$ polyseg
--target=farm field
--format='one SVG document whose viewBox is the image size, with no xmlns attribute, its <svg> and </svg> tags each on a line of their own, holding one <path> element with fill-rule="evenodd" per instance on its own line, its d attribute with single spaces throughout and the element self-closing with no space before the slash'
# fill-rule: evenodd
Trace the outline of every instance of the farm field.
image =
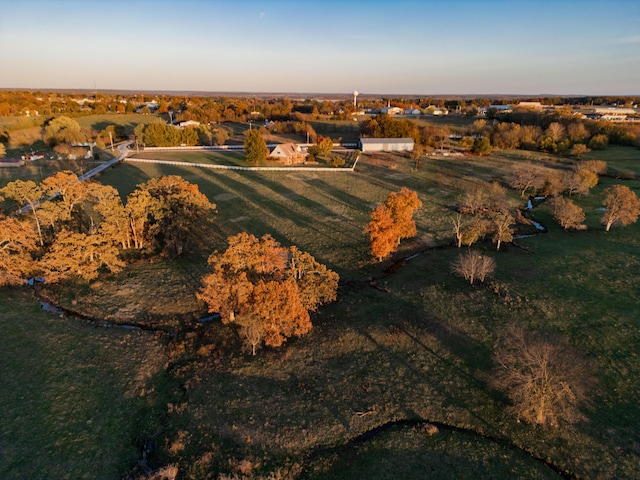
<svg viewBox="0 0 640 480">
<path fill-rule="evenodd" d="M 529 160 L 550 168 L 569 168 L 567 161 L 534 152 L 504 151 L 485 157 L 428 157 L 419 163 L 399 155 L 364 155 L 353 174 L 314 172 L 226 172 L 148 164 L 124 164 L 102 175 L 100 182 L 116 186 L 123 197 L 153 176 L 176 174 L 196 184 L 218 208 L 212 227 L 205 230 L 207 245 L 202 251 L 177 260 L 155 259 L 153 263 L 134 262 L 118 275 L 104 277 L 90 285 L 77 285 L 57 291 L 60 304 L 114 320 L 148 322 L 164 327 L 187 326 L 186 334 L 177 338 L 163 355 L 173 355 L 169 378 L 152 379 L 164 397 L 162 422 L 153 414 L 148 421 L 159 422 L 152 465 L 177 465 L 183 478 L 217 478 L 220 473 L 248 478 L 434 478 L 634 478 L 640 474 L 640 450 L 637 437 L 640 409 L 635 400 L 640 394 L 640 276 L 640 226 L 636 224 L 605 233 L 598 218 L 605 187 L 622 181 L 604 177 L 590 195 L 573 199 L 585 208 L 587 232 L 563 232 L 554 222 L 546 203 L 538 204 L 529 214 L 548 228 L 548 233 L 522 238 L 498 252 L 488 239 L 474 247 L 497 261 L 496 276 L 485 286 L 471 286 L 449 272 L 460 251 L 447 245 L 452 241 L 450 205 L 456 205 L 461 190 L 472 183 L 502 180 L 515 162 Z M 211 250 L 224 248 L 227 237 L 242 230 L 258 235 L 269 233 L 285 245 L 295 244 L 341 274 L 339 299 L 311 316 L 315 328 L 305 337 L 291 339 L 280 349 L 263 349 L 255 358 L 243 351 L 234 329 L 219 323 L 197 324 L 192 321 L 204 312 L 194 296 Z M 506 399 L 490 386 L 495 349 L 510 324 L 562 334 L 589 362 L 596 382 L 582 423 L 548 430 L 518 422 L 505 412 Z M 417 191 L 424 205 L 417 215 L 418 237 L 403 243 L 397 255 L 386 263 L 372 264 L 363 230 L 372 207 L 403 186 Z M 610 154 L 617 166 L 639 172 L 640 150 L 628 148 Z M 74 322 L 39 311 L 37 305 L 23 307 L 44 323 Z M 135 466 L 135 453 L 125 449 L 113 454 L 116 465 Z M 120 369 L 106 389 L 118 390 L 128 376 Z M 16 432 L 22 414 L 10 411 L 3 420 Z M 108 345 L 110 330 L 80 329 L 97 333 L 96 343 Z M 420 252 L 392 273 L 385 271 L 395 260 Z M 31 472 L 40 466 L 33 460 L 11 472 Z M 526 200 L 510 191 L 510 203 L 523 207 Z M 535 233 L 534 227 L 520 224 L 518 233 Z M 638 193 L 639 180 L 623 181 Z M 17 380 L 16 395 L 28 395 Z M 103 441 L 111 446 L 119 441 L 112 437 Z M 48 338 L 44 328 L 35 336 Z M 440 426 L 430 431 L 425 422 Z M 34 301 L 23 295 L 25 306 Z M 71 350 L 81 359 L 84 351 Z"/>
</svg>

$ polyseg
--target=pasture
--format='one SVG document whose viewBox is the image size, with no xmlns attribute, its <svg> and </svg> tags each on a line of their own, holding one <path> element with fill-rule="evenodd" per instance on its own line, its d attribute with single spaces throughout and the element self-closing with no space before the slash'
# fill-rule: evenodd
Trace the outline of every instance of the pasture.
<svg viewBox="0 0 640 480">
<path fill-rule="evenodd" d="M 42 309 L 29 290 L 5 287 L 0 292 L 0 419 L 0 477 L 4 479 L 119 479 L 137 463 L 144 438 L 155 434 L 165 400 L 159 401 L 162 394 L 162 368 L 165 358 L 162 342 L 152 334 L 115 329 L 95 328 L 83 321 L 60 317 Z"/>
<path fill-rule="evenodd" d="M 117 320 L 162 322 L 162 304 L 168 315 L 190 328 L 172 344 L 171 383 L 181 387 L 164 393 L 166 415 L 158 432 L 154 462 L 178 465 L 184 479 L 218 478 L 218 473 L 281 478 L 458 478 L 561 478 L 634 478 L 640 474 L 637 427 L 640 423 L 640 329 L 639 224 L 604 232 L 598 210 L 607 186 L 621 181 L 605 177 L 588 196 L 573 199 L 586 209 L 588 231 L 567 233 L 556 226 L 544 202 L 529 213 L 550 232 L 521 239 L 498 252 L 488 239 L 473 247 L 497 260 L 497 274 L 486 286 L 471 286 L 450 273 L 450 266 L 461 251 L 452 247 L 451 210 L 465 185 L 502 180 L 514 163 L 531 160 L 546 168 L 567 168 L 569 161 L 533 152 L 505 151 L 486 157 L 427 157 L 418 163 L 402 155 L 366 155 L 354 172 L 239 172 L 145 164 L 124 164 L 102 175 L 100 182 L 116 186 L 124 197 L 138 184 L 160 175 L 180 175 L 200 188 L 217 207 L 212 228 L 203 228 L 204 250 L 178 260 L 156 259 L 150 264 L 134 262 L 120 274 L 58 291 L 60 303 Z M 295 244 L 342 275 L 338 301 L 312 315 L 314 329 L 304 337 L 291 339 L 280 349 L 264 349 L 254 358 L 243 350 L 233 328 L 216 322 L 198 325 L 187 319 L 203 313 L 194 296 L 211 250 L 224 248 L 227 237 L 242 230 L 259 236 L 268 233 L 285 245 Z M 505 412 L 506 398 L 490 386 L 494 352 L 510 324 L 562 334 L 589 362 L 596 385 L 584 410 L 587 421 L 548 430 L 518 422 Z M 380 264 L 372 264 L 363 230 L 372 207 L 403 186 L 416 190 L 424 205 L 417 215 L 418 237 L 402 243 L 397 256 Z M 625 168 L 638 168 L 640 149 L 624 149 L 610 160 Z M 127 377 L 121 370 L 105 388 L 120 392 Z M 21 413 L 8 413 L 4 428 L 17 432 Z M 49 323 L 70 326 L 54 316 L 34 336 L 48 338 Z M 398 259 L 420 252 L 391 273 L 384 271 Z M 39 319 L 49 318 L 25 299 L 25 309 Z M 117 455 L 121 465 L 133 462 L 133 453 L 126 449 Z M 106 331 L 98 331 L 95 342 L 110 345 Z M 523 207 L 525 200 L 510 191 L 510 203 Z M 41 466 L 32 458 L 21 467 L 30 471 Z M 519 225 L 519 234 L 536 232 L 531 226 Z M 441 425 L 437 432 L 427 430 L 422 422 Z M 41 395 L 41 383 L 29 383 L 37 396 Z M 638 193 L 639 181 L 624 181 Z M 114 437 L 103 440 L 111 446 L 120 441 Z M 84 349 L 71 351 L 81 359 Z M 125 310 L 140 301 L 142 308 Z M 16 382 L 18 393 L 28 388 Z"/>
</svg>

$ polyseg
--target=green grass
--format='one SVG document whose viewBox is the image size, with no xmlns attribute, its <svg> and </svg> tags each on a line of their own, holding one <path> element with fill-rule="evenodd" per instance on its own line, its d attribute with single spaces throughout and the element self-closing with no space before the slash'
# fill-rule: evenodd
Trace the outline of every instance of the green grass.
<svg viewBox="0 0 640 480">
<path fill-rule="evenodd" d="M 169 161 L 176 161 L 192 163 L 197 163 L 217 165 L 227 165 L 252 166 L 246 159 L 244 153 L 235 151 L 143 151 L 134 155 L 134 158 L 162 160 Z"/>
<path fill-rule="evenodd" d="M 135 466 L 138 459 L 136 441 L 156 432 L 158 427 L 153 389 L 160 387 L 157 376 L 164 361 L 163 349 L 153 335 L 115 329 L 94 328 L 81 321 L 58 317 L 41 309 L 28 290 L 3 288 L 0 292 L 0 428 L 0 476 L 4 479 L 98 479 L 116 479 Z"/>
<path fill-rule="evenodd" d="M 227 352 L 212 356 L 210 368 L 196 367 L 184 373 L 184 379 L 200 378 L 188 385 L 187 409 L 173 420 L 180 425 L 190 425 L 192 451 L 227 452 L 218 458 L 268 458 L 267 465 L 273 469 L 283 464 L 285 457 L 297 459 L 305 470 L 319 468 L 328 472 L 311 478 L 391 478 L 394 468 L 410 477 L 427 468 L 425 477 L 440 478 L 483 476 L 486 468 L 498 478 L 549 478 L 549 472 L 524 454 L 477 437 L 461 438 L 456 434 L 440 433 L 428 440 L 406 427 L 398 431 L 394 440 L 381 438 L 358 448 L 345 447 L 348 441 L 373 428 L 394 420 L 420 418 L 474 430 L 490 437 L 502 438 L 582 478 L 633 478 L 640 472 L 635 427 L 640 421 L 640 408 L 635 400 L 640 392 L 638 275 L 628 274 L 640 268 L 638 226 L 614 232 L 581 232 L 574 235 L 554 229 L 548 234 L 521 240 L 530 253 L 512 246 L 497 254 L 491 245 L 482 244 L 478 247 L 496 259 L 498 295 L 481 287 L 471 287 L 449 273 L 449 266 L 460 252 L 456 249 L 431 250 L 410 261 L 405 267 L 381 282 L 388 294 L 368 287 L 366 283 L 343 288 L 339 303 L 327 306 L 314 316 L 314 330 L 303 338 L 291 340 L 283 349 L 262 351 L 257 358 Z M 588 423 L 546 431 L 519 423 L 504 414 L 504 399 L 488 386 L 494 348 L 509 324 L 516 323 L 533 330 L 558 331 L 589 359 L 599 384 L 592 394 L 593 404 L 586 409 Z M 222 331 L 212 326 L 211 339 L 220 338 Z M 443 452 L 440 463 L 431 460 L 436 452 Z M 425 450 L 414 454 L 417 441 Z"/>
<path fill-rule="evenodd" d="M 75 118 L 81 127 L 90 128 L 97 131 L 101 131 L 111 125 L 123 126 L 127 135 L 132 135 L 135 127 L 141 123 L 157 123 L 155 122 L 165 123 L 164 119 L 158 116 L 152 115 L 130 114 L 115 114 L 104 114 L 83 116 Z"/>
<path fill-rule="evenodd" d="M 603 150 L 593 150 L 582 157 L 586 160 L 594 159 L 606 161 L 609 171 L 613 172 L 627 170 L 636 174 L 636 176 L 640 176 L 640 148 L 614 146 L 610 146 Z"/>
<path fill-rule="evenodd" d="M 335 454 L 336 459 L 327 466 L 320 462 L 312 467 L 310 472 L 303 474 L 302 478 L 314 479 L 357 478 L 394 480 L 399 478 L 422 479 L 436 478 L 443 479 L 510 478 L 533 479 L 557 479 L 558 475 L 549 468 L 524 454 L 511 452 L 506 453 L 503 447 L 487 440 L 483 441 L 464 433 L 442 431 L 432 436 L 428 435 L 418 427 L 410 428 L 405 427 L 389 431 L 372 440 L 361 445 L 348 447 Z"/>
<path fill-rule="evenodd" d="M 205 251 L 173 262 L 166 259 L 132 265 L 119 275 L 102 279 L 101 284 L 60 291 L 61 301 L 90 306 L 92 312 L 112 315 L 132 303 L 144 311 L 154 304 L 133 300 L 157 291 L 158 307 L 168 299 L 181 299 L 180 314 L 199 307 L 193 299 L 209 251 L 225 247 L 226 237 L 237 232 L 270 233 L 285 245 L 295 244 L 340 273 L 342 280 L 338 302 L 325 306 L 312 317 L 314 329 L 304 337 L 290 339 L 283 348 L 262 350 L 255 358 L 243 351 L 232 327 L 214 323 L 199 327 L 180 345 L 185 354 L 170 374 L 183 387 L 168 410 L 167 424 L 159 439 L 159 452 L 164 464 L 177 463 L 184 478 L 216 478 L 219 472 L 238 473 L 240 461 L 252 462 L 254 476 L 277 472 L 285 478 L 557 478 L 549 469 L 523 452 L 528 452 L 582 478 L 636 478 L 640 473 L 636 426 L 640 424 L 640 324 L 639 276 L 640 224 L 604 232 L 597 212 L 607 186 L 619 182 L 606 177 L 589 195 L 575 200 L 587 211 L 587 232 L 562 232 L 543 203 L 530 213 L 549 228 L 549 233 L 517 241 L 524 248 L 508 245 L 499 253 L 489 241 L 474 246 L 495 259 L 498 267 L 491 288 L 470 286 L 450 273 L 450 266 L 462 250 L 447 247 L 426 250 L 388 277 L 382 271 L 394 261 L 371 265 L 366 239 L 361 233 L 372 207 L 403 186 L 416 190 L 425 205 L 417 216 L 418 237 L 402 243 L 399 256 L 452 241 L 449 205 L 456 204 L 460 189 L 472 182 L 500 180 L 523 153 L 508 150 L 485 157 L 426 158 L 416 172 L 413 160 L 399 155 L 363 156 L 354 174 L 311 172 L 226 172 L 156 165 L 125 164 L 102 175 L 102 182 L 116 186 L 125 196 L 138 184 L 158 175 L 177 174 L 196 184 L 218 208 Z M 506 399 L 490 387 L 494 350 L 511 323 L 533 330 L 560 332 L 589 360 L 598 383 L 584 412 L 589 421 L 551 431 L 519 423 L 505 413 Z M 351 440 L 388 422 L 419 418 L 474 431 L 484 436 L 442 430 L 431 437 L 413 427 L 397 427 L 356 445 Z M 559 166 L 550 158 L 538 156 L 532 160 L 553 169 Z M 524 204 L 516 193 L 509 194 L 513 204 Z M 625 182 L 638 192 L 640 182 Z M 377 278 L 377 288 L 370 287 L 370 278 Z M 118 384 L 104 387 L 118 392 Z"/>
</svg>

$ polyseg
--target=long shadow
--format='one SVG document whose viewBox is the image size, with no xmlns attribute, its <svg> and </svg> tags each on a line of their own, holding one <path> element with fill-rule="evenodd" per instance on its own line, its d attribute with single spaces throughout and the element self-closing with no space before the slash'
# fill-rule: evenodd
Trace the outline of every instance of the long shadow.
<svg viewBox="0 0 640 480">
<path fill-rule="evenodd" d="M 252 187 L 231 178 L 230 175 L 221 175 L 208 169 L 201 169 L 201 176 L 203 180 L 219 189 L 218 194 L 222 194 L 226 193 L 235 195 L 239 198 L 233 201 L 240 202 L 246 207 L 247 212 L 254 212 L 264 210 L 264 205 L 259 204 L 252 199 L 259 198 L 259 193 Z M 264 220 L 264 216 L 257 217 L 254 213 L 247 222 L 238 223 L 236 229 L 239 231 L 250 230 L 256 235 L 260 236 L 268 233 L 281 242 L 283 236 L 275 232 L 271 224 Z M 218 211 L 224 208 L 224 203 L 219 203 L 211 199 L 217 206 Z M 249 222 L 251 229 L 243 228 Z M 225 231 L 230 229 L 226 226 Z"/>
<path fill-rule="evenodd" d="M 343 232 L 332 225 L 317 219 L 322 216 L 334 216 L 334 212 L 322 205 L 301 195 L 279 183 L 245 174 L 241 177 L 244 181 L 233 178 L 234 174 L 215 172 L 203 169 L 201 177 L 206 181 L 219 186 L 225 191 L 236 195 L 249 206 L 252 213 L 259 212 L 265 214 L 263 218 L 285 219 L 300 229 L 308 231 L 326 239 L 332 239 L 339 244 L 344 242 Z M 277 221 L 270 224 L 266 220 L 261 223 L 268 226 L 265 233 L 269 233 L 281 242 L 290 243 L 291 239 L 282 230 L 278 230 Z M 265 185 L 278 194 L 282 201 L 275 198 L 265 198 L 264 193 L 258 192 L 250 183 L 253 182 L 258 183 L 262 186 Z M 304 203 L 299 209 L 292 209 L 290 204 L 292 200 L 286 196 L 294 194 L 302 199 Z M 252 230 L 255 230 L 255 223 L 252 216 Z M 308 215 L 303 212 L 313 212 L 314 216 Z"/>
<path fill-rule="evenodd" d="M 324 205 L 317 202 L 304 195 L 303 193 L 299 193 L 285 186 L 284 183 L 277 183 L 270 180 L 265 176 L 261 176 L 260 178 L 255 178 L 255 181 L 268 188 L 277 194 L 288 199 L 291 198 L 296 198 L 300 200 L 298 203 L 306 208 L 308 208 L 315 212 L 319 213 L 320 215 L 327 216 L 333 215 L 333 212 Z"/>
<path fill-rule="evenodd" d="M 453 376 L 464 378 L 475 388 L 482 391 L 487 391 L 487 383 L 477 376 L 478 369 L 468 363 L 466 359 L 462 358 L 465 363 L 466 368 L 462 368 L 453 362 L 426 345 L 414 335 L 408 332 L 406 328 L 396 326 L 396 328 L 404 334 L 431 356 L 437 358 L 439 363 L 445 366 L 447 370 Z M 438 385 L 438 391 L 432 379 L 428 386 L 435 389 L 447 403 L 463 409 L 482 424 L 489 432 L 494 428 L 491 422 L 479 416 L 473 409 L 473 404 L 458 395 L 452 395 L 444 385 Z M 423 378 L 426 374 L 408 361 L 404 355 L 397 353 L 381 344 L 367 332 L 365 331 L 360 333 L 369 340 L 379 351 L 383 353 L 395 363 L 402 365 L 409 370 L 418 378 Z M 465 335 L 448 333 L 447 337 L 454 340 L 467 348 L 473 348 L 479 344 Z M 458 353 L 464 350 L 457 344 L 456 349 L 452 350 L 447 346 L 450 351 Z M 428 333 L 434 333 L 429 328 Z"/>
<path fill-rule="evenodd" d="M 367 212 L 370 208 L 369 203 L 331 184 L 325 180 L 318 178 L 310 181 L 309 184 L 318 189 L 325 192 L 329 198 L 334 199 L 342 204 L 355 210 Z"/>
</svg>

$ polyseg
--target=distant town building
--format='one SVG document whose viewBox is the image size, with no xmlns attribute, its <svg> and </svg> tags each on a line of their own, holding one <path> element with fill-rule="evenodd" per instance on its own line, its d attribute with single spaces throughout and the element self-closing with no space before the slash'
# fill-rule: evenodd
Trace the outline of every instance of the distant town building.
<svg viewBox="0 0 640 480">
<path fill-rule="evenodd" d="M 393 115 L 398 115 L 403 113 L 403 109 L 398 107 L 392 107 L 388 106 L 381 109 L 380 112 L 384 114 Z"/>
<path fill-rule="evenodd" d="M 631 120 L 628 116 L 635 117 L 635 121 L 640 115 L 640 111 L 634 109 L 614 106 L 598 106 L 596 107 L 584 107 L 580 110 L 580 114 L 584 117 L 596 120 L 602 120 L 614 122 L 622 122 Z"/>
<path fill-rule="evenodd" d="M 187 127 L 194 126 L 199 126 L 200 122 L 192 120 L 188 120 L 186 121 L 182 121 L 175 124 L 173 126 L 180 129 L 183 129 Z"/>
<path fill-rule="evenodd" d="M 449 111 L 445 108 L 431 105 L 426 109 L 426 113 L 431 115 L 438 116 L 448 115 Z"/>
<path fill-rule="evenodd" d="M 534 110 L 542 110 L 543 106 L 541 102 L 526 101 L 522 101 L 512 107 L 516 108 L 520 108 Z"/>
<path fill-rule="evenodd" d="M 489 110 L 493 110 L 498 113 L 511 113 L 512 109 L 510 105 L 491 105 L 487 107 L 479 107 L 478 111 L 478 115 L 485 116 Z"/>
<path fill-rule="evenodd" d="M 384 151 L 388 152 L 401 151 L 413 151 L 414 147 L 414 141 L 410 138 L 360 138 L 359 143 L 359 148 L 363 153 Z"/>
</svg>

